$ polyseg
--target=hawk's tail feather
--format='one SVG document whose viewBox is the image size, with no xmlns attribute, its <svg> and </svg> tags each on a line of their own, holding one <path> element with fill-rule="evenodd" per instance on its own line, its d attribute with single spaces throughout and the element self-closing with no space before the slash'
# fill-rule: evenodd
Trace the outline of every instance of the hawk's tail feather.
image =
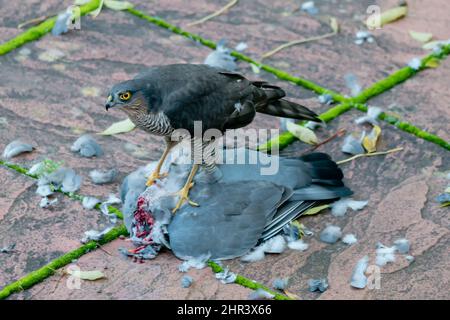
<svg viewBox="0 0 450 320">
<path fill-rule="evenodd" d="M 256 109 L 256 111 L 262 113 L 280 117 L 296 119 L 301 120 L 308 120 L 316 122 L 322 122 L 322 121 L 317 114 L 305 107 L 299 104 L 289 101 L 282 99 L 272 101 L 268 104 L 260 107 Z"/>
</svg>

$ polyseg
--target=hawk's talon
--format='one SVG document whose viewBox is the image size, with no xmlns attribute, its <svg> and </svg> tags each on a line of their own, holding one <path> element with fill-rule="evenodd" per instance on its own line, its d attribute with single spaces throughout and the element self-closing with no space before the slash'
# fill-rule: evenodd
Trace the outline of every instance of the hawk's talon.
<svg viewBox="0 0 450 320">
<path fill-rule="evenodd" d="M 168 173 L 160 173 L 156 171 L 155 170 L 148 178 L 146 184 L 146 186 L 151 186 L 157 180 L 168 176 Z"/>
<path fill-rule="evenodd" d="M 189 194 L 189 190 L 193 187 L 194 183 L 190 183 L 189 185 L 184 187 L 179 191 L 177 193 L 179 196 L 180 197 L 176 205 L 172 211 L 173 214 L 175 214 L 178 209 L 186 202 L 188 202 L 191 206 L 195 206 L 197 207 L 200 205 L 199 204 L 189 199 L 188 194 Z"/>
</svg>

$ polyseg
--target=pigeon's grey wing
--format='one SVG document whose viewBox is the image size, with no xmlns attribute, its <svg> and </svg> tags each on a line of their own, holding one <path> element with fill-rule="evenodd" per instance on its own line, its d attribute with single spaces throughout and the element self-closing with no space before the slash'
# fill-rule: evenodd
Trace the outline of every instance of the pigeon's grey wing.
<svg viewBox="0 0 450 320">
<path fill-rule="evenodd" d="M 224 150 L 219 168 L 223 176 L 222 181 L 227 182 L 236 182 L 246 180 L 259 180 L 268 181 L 293 189 L 297 189 L 304 186 L 310 185 L 312 181 L 310 170 L 310 166 L 304 162 L 298 159 L 287 159 L 244 148 L 239 148 L 235 149 L 228 149 Z"/>
<path fill-rule="evenodd" d="M 272 216 L 279 204 L 283 200 L 284 188 L 265 181 L 244 181 L 232 183 L 217 183 L 213 184 L 199 183 L 191 190 L 190 197 L 202 205 L 199 207 L 183 206 L 174 217 L 168 228 L 171 248 L 175 255 L 181 258 L 196 257 L 201 255 L 210 254 L 212 259 L 229 259 L 243 255 L 255 246 L 263 231 L 268 219 Z"/>
</svg>

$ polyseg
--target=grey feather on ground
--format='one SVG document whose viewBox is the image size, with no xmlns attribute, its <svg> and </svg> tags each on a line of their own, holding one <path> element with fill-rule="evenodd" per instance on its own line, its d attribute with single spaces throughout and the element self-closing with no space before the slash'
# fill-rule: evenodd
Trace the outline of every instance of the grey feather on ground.
<svg viewBox="0 0 450 320">
<path fill-rule="evenodd" d="M 98 143 L 89 135 L 85 134 L 87 135 L 83 135 L 76 140 L 73 144 L 70 149 L 74 152 L 78 152 L 81 156 L 86 157 L 91 157 L 104 155 L 102 149 Z"/>
<path fill-rule="evenodd" d="M 6 146 L 3 152 L 3 156 L 5 159 L 9 159 L 18 155 L 25 152 L 30 152 L 34 149 L 32 145 L 28 143 L 26 143 L 20 140 L 14 140 Z"/>
</svg>

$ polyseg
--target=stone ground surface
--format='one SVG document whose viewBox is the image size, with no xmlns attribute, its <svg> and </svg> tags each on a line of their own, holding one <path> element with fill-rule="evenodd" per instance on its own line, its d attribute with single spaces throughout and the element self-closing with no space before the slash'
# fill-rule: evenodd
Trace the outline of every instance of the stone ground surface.
<svg viewBox="0 0 450 320">
<path fill-rule="evenodd" d="M 354 199 L 370 200 L 365 209 L 337 219 L 328 213 L 302 218 L 301 222 L 315 233 L 305 241 L 311 245 L 306 252 L 287 251 L 280 255 L 270 255 L 260 263 L 244 264 L 237 260 L 227 262 L 231 270 L 269 286 L 275 278 L 289 277 L 288 290 L 303 299 L 450 299 L 449 247 L 450 243 L 448 208 L 440 208 L 434 198 L 448 186 L 445 176 L 449 169 L 448 151 L 382 123 L 383 136 L 378 149 L 383 150 L 402 146 L 404 151 L 382 157 L 363 158 L 342 165 L 347 185 L 355 191 Z M 48 35 L 0 58 L 0 149 L 17 137 L 32 143 L 37 149 L 31 153 L 14 158 L 13 162 L 26 167 L 42 159 L 61 160 L 84 177 L 80 193 L 104 198 L 116 192 L 122 178 L 136 168 L 158 158 L 162 151 L 162 140 L 139 131 L 112 137 L 96 136 L 106 154 L 92 159 L 81 158 L 70 151 L 70 144 L 82 133 L 94 134 L 125 117 L 118 111 L 105 112 L 103 106 L 107 90 L 116 82 L 130 78 L 147 66 L 174 63 L 201 63 L 210 49 L 125 13 L 105 10 L 96 18 L 82 18 L 82 29 L 59 37 Z M 433 33 L 436 39 L 448 39 L 450 2 L 436 0 L 428 1 L 409 0 L 410 12 L 408 17 L 374 32 L 376 44 L 354 45 L 354 33 L 361 28 L 366 9 L 373 1 L 315 1 L 321 13 L 338 17 L 342 32 L 335 37 L 289 48 L 267 59 L 266 63 L 348 95 L 343 76 L 349 73 L 357 75 L 361 86 L 366 87 L 403 66 L 412 58 L 426 54 L 419 43 L 409 37 L 408 30 Z M 84 231 L 104 227 L 107 221 L 96 212 L 86 210 L 77 202 L 58 194 L 59 203 L 51 209 L 41 209 L 33 180 L 0 166 L 0 246 L 16 242 L 16 251 L 11 254 L 0 254 L 0 288 L 36 269 L 64 253 L 77 248 Z M 122 258 L 117 249 L 131 244 L 119 239 L 82 257 L 77 263 L 83 270 L 103 270 L 108 278 L 94 282 L 83 282 L 80 290 L 67 290 L 66 278 L 58 274 L 28 290 L 10 297 L 16 299 L 245 299 L 252 290 L 236 285 L 224 285 L 217 281 L 209 269 L 189 271 L 195 282 L 188 290 L 180 287 L 182 275 L 177 268 L 180 263 L 169 251 L 141 265 Z M 137 8 L 212 40 L 227 39 L 231 47 L 244 40 L 249 46 L 245 53 L 255 58 L 284 42 L 327 33 L 329 26 L 302 12 L 285 15 L 299 5 L 300 1 L 242 1 L 227 13 L 201 25 L 186 28 L 188 23 L 218 9 L 217 1 L 135 1 Z M 450 62 L 447 58 L 438 69 L 430 69 L 369 102 L 449 141 L 450 97 L 448 86 Z M 409 238 L 414 262 L 410 263 L 400 254 L 394 263 L 381 269 L 381 288 L 376 290 L 356 290 L 349 286 L 350 272 L 358 260 L 368 253 L 373 264 L 376 242 L 392 245 L 394 239 Z M 16 27 L 22 21 L 64 9 L 71 1 L 2 1 L 0 5 L 0 42 L 21 33 Z M 253 74 L 247 63 L 239 62 L 239 70 L 253 78 L 261 78 L 283 86 L 294 101 L 302 102 L 318 112 L 326 111 L 327 107 L 319 104 L 313 93 L 275 78 L 270 73 Z M 345 233 L 355 233 L 359 243 L 349 247 L 342 243 L 327 245 L 318 241 L 318 234 L 329 223 L 339 225 Z M 359 130 L 352 121 L 362 113 L 354 110 L 336 119 L 326 128 L 318 131 L 319 138 L 325 138 L 342 128 L 352 132 Z M 115 183 L 99 186 L 91 183 L 88 173 L 91 169 L 117 167 L 120 175 Z M 307 279 L 327 277 L 331 288 L 323 294 L 307 292 Z M 346 158 L 339 150 L 342 143 L 342 137 L 319 148 L 337 160 Z M 279 124 L 276 118 L 259 116 L 251 126 L 255 128 L 276 128 Z M 308 147 L 297 141 L 285 151 L 290 154 L 299 154 Z M 394 1 L 374 1 L 383 8 L 393 5 Z"/>
</svg>

